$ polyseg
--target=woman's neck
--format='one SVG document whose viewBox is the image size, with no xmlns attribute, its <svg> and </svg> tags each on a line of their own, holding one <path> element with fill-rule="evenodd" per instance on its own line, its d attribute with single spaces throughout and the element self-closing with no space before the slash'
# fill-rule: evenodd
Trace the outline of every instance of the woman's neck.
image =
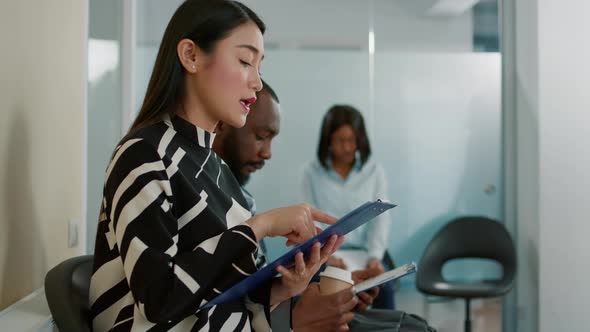
<svg viewBox="0 0 590 332">
<path fill-rule="evenodd" d="M 205 130 L 209 132 L 215 132 L 219 120 L 213 117 L 206 112 L 203 104 L 197 99 L 188 97 L 181 104 L 177 111 L 177 115 L 196 126 Z"/>
<path fill-rule="evenodd" d="M 353 164 L 342 163 L 340 162 L 336 162 L 332 161 L 332 167 L 335 172 L 340 175 L 340 177 L 344 180 L 346 180 L 351 171 L 353 167 Z"/>
</svg>

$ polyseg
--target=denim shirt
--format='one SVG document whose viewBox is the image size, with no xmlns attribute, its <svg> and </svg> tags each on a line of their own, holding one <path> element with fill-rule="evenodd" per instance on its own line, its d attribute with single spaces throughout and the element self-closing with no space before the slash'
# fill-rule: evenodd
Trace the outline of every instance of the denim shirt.
<svg viewBox="0 0 590 332">
<path fill-rule="evenodd" d="M 378 199 L 387 199 L 387 183 L 383 167 L 370 158 L 363 166 L 357 154 L 356 162 L 347 178 L 343 179 L 338 173 L 334 171 L 328 159 L 328 170 L 322 166 L 318 160 L 313 161 L 304 170 L 302 185 L 302 200 L 327 213 L 339 218 L 366 202 Z M 386 212 L 346 235 L 341 249 L 359 249 L 368 252 L 368 259 L 374 258 L 381 261 L 388 247 L 389 230 L 391 219 L 389 212 Z M 321 227 L 326 227 L 322 223 Z"/>
</svg>

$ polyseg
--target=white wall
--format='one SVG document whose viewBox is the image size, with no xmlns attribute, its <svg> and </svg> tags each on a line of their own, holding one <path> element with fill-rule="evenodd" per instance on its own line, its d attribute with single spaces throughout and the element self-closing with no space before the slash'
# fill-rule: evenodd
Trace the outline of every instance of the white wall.
<svg viewBox="0 0 590 332">
<path fill-rule="evenodd" d="M 590 231 L 590 174 L 590 92 L 590 45 L 588 35 L 590 31 L 590 22 L 587 17 L 590 12 L 590 2 L 577 0 L 561 1 L 538 0 L 539 92 L 539 220 L 540 224 L 539 277 L 540 301 L 539 306 L 540 332 L 556 331 L 565 327 L 570 331 L 588 330 L 590 323 L 588 308 L 590 301 L 590 286 L 588 282 L 590 274 L 590 245 L 588 238 Z"/>
<path fill-rule="evenodd" d="M 590 166 L 590 96 L 587 89 L 590 84 L 590 47 L 586 33 L 590 30 L 590 25 L 585 16 L 590 10 L 590 3 L 583 1 L 517 0 L 515 4 L 516 91 L 517 197 L 517 224 L 519 259 L 518 296 L 519 318 L 517 331 L 528 332 L 565 330 L 570 331 L 585 331 L 590 324 L 587 308 L 590 298 L 590 287 L 586 281 L 590 275 L 588 235 L 590 231 L 590 206 L 587 201 L 590 178 L 586 173 Z"/>
<path fill-rule="evenodd" d="M 1 1 L 0 6 L 0 29 L 2 44 L 2 59 L 0 63 L 0 109 L 2 116 L 0 126 L 0 310 L 42 285 L 46 271 L 67 257 L 81 254 L 84 247 L 84 200 L 83 185 L 84 173 L 86 62 L 87 2 L 78 0 L 22 0 L 18 1 Z M 80 221 L 80 242 L 76 248 L 67 249 L 67 221 L 72 218 Z"/>
</svg>

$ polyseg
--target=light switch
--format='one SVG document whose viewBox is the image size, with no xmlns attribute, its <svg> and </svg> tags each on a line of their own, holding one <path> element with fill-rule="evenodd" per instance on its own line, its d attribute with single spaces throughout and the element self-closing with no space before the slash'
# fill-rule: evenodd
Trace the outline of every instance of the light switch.
<svg viewBox="0 0 590 332">
<path fill-rule="evenodd" d="M 78 220 L 74 219 L 70 219 L 68 222 L 68 248 L 73 248 L 77 246 L 78 244 L 78 226 L 79 224 Z"/>
</svg>

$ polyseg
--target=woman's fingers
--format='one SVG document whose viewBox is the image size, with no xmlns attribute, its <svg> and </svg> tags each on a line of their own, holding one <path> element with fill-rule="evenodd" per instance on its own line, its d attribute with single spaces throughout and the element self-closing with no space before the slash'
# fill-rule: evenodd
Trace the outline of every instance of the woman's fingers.
<svg viewBox="0 0 590 332">
<path fill-rule="evenodd" d="M 290 242 L 297 244 L 302 243 L 314 236 L 310 233 L 308 228 L 304 225 L 298 224 L 300 225 L 296 225 L 294 229 L 289 233 L 285 235 Z"/>
<path fill-rule="evenodd" d="M 285 235 L 288 239 L 287 245 L 297 244 L 305 241 L 320 233 L 322 229 L 314 225 L 314 220 L 328 224 L 333 223 L 338 219 L 330 215 L 312 207 L 306 204 L 299 205 L 300 211 L 299 218 L 293 219 L 296 221 L 291 224 L 291 232 Z"/>
<path fill-rule="evenodd" d="M 321 247 L 319 242 L 313 243 L 313 245 L 307 259 L 304 259 L 303 253 L 299 253 L 295 256 L 296 266 L 296 271 L 298 271 L 300 275 L 304 275 L 307 270 L 313 273 L 318 269 L 321 263 L 320 248 Z"/>
<path fill-rule="evenodd" d="M 319 264 L 320 264 L 321 259 L 320 248 L 321 246 L 319 242 L 317 242 L 313 244 L 310 254 L 308 258 L 309 265 L 313 268 L 317 267 L 315 266 Z"/>
<path fill-rule="evenodd" d="M 329 258 L 337 249 L 340 241 L 340 245 L 343 241 L 343 237 L 339 237 L 336 235 L 332 235 L 328 240 L 322 248 L 319 242 L 314 243 L 311 250 L 310 254 L 307 259 L 308 265 L 311 269 L 316 269 L 320 265 L 325 263 Z"/>
<path fill-rule="evenodd" d="M 344 241 L 345 240 L 344 236 L 338 236 L 334 244 L 330 249 L 330 250 L 326 252 L 326 254 L 327 256 L 322 258 L 323 261 L 322 264 L 326 262 L 329 257 L 337 251 Z M 343 268 L 346 269 L 346 268 L 343 262 L 342 261 Z"/>
<path fill-rule="evenodd" d="M 300 205 L 276 209 L 260 214 L 252 218 L 249 224 L 255 232 L 258 239 L 267 236 L 273 237 L 276 236 L 284 236 L 288 238 L 289 244 L 300 243 L 309 239 L 321 232 L 321 228 L 316 227 L 314 220 L 327 224 L 333 224 L 337 219 L 330 215 L 312 207 L 307 204 L 298 204 Z M 265 225 L 265 227 L 259 226 L 260 225 Z"/>
<path fill-rule="evenodd" d="M 297 279 L 306 276 L 308 271 L 305 261 L 303 253 L 300 252 L 295 255 L 295 265 L 292 269 L 288 269 L 282 266 L 281 265 L 277 266 L 276 270 L 285 277 L 289 279 Z"/>
<path fill-rule="evenodd" d="M 313 208 L 307 204 L 302 204 L 301 206 L 304 212 L 303 225 L 305 228 L 305 232 L 311 236 L 306 236 L 306 239 L 316 235 L 317 233 L 315 225 L 313 222 L 313 215 L 312 210 Z"/>
<path fill-rule="evenodd" d="M 320 222 L 326 224 L 331 224 L 335 223 L 338 219 L 337 218 L 326 213 L 320 210 L 310 207 L 311 216 L 312 220 Z"/>
<path fill-rule="evenodd" d="M 306 266 L 303 253 L 301 252 L 300 252 L 295 255 L 295 270 L 299 277 L 300 276 L 304 276 L 306 271 Z"/>
<path fill-rule="evenodd" d="M 342 236 L 332 235 L 328 240 L 323 247 L 318 242 L 313 245 L 308 258 L 309 264 L 313 265 L 318 264 L 324 264 L 334 252 L 338 251 L 337 250 L 344 241 L 344 237 Z M 290 246 L 301 243 L 296 237 L 289 235 L 291 236 L 287 236 L 286 246 Z M 317 255 L 315 254 L 317 249 Z"/>
<path fill-rule="evenodd" d="M 317 234 L 316 228 L 311 218 L 310 218 L 303 221 L 302 226 L 300 230 L 300 235 L 303 241 L 307 240 L 313 237 Z"/>
<path fill-rule="evenodd" d="M 286 268 L 280 265 L 276 267 L 277 272 L 279 272 L 283 277 L 288 278 L 294 278 L 293 273 Z"/>
<path fill-rule="evenodd" d="M 335 250 L 334 249 L 336 244 L 338 240 L 338 236 L 336 235 L 332 235 L 328 240 L 321 250 L 321 260 L 325 259 L 327 261 L 328 258 L 333 254 Z"/>
</svg>

